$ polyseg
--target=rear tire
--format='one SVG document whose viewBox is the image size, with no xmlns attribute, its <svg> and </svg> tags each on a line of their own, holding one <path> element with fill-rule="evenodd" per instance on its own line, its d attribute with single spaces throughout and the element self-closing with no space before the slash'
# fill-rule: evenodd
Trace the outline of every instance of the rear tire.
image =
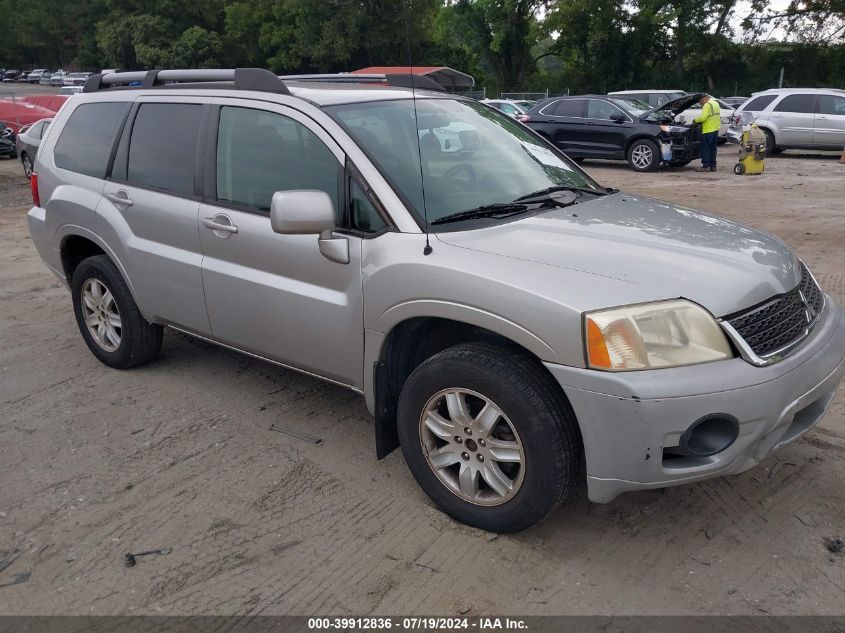
<svg viewBox="0 0 845 633">
<path fill-rule="evenodd" d="M 162 342 L 163 330 L 161 326 L 148 323 L 141 314 L 123 278 L 114 263 L 104 254 L 83 259 L 74 272 L 71 285 L 73 305 L 78 327 L 88 347 L 101 362 L 113 368 L 126 369 L 148 362 L 157 356 Z"/>
<path fill-rule="evenodd" d="M 656 142 L 648 139 L 639 139 L 629 147 L 627 155 L 627 160 L 632 169 L 641 172 L 648 172 L 655 171 L 661 163 L 661 159 L 660 150 Z"/>
<path fill-rule="evenodd" d="M 31 179 L 33 168 L 32 162 L 27 153 L 23 151 L 20 156 L 24 171 L 27 178 Z"/>
<path fill-rule="evenodd" d="M 780 153 L 780 151 L 777 147 L 774 134 L 773 132 L 767 129 L 763 129 L 766 138 L 765 153 L 766 157 L 770 156 L 774 154 Z"/>
<path fill-rule="evenodd" d="M 419 484 L 439 508 L 460 522 L 496 533 L 512 532 L 524 529 L 541 520 L 566 499 L 575 485 L 582 456 L 580 436 L 574 414 L 559 387 L 537 362 L 519 351 L 481 343 L 458 345 L 439 353 L 422 363 L 409 377 L 401 393 L 398 410 L 398 430 L 402 450 L 409 468 Z"/>
</svg>

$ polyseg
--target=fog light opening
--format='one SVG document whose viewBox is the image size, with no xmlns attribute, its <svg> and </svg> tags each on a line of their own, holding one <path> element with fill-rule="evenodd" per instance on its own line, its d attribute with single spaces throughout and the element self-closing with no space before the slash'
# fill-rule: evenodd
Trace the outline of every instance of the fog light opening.
<svg viewBox="0 0 845 633">
<path fill-rule="evenodd" d="M 687 455 L 704 457 L 714 455 L 726 449 L 733 444 L 739 434 L 739 424 L 736 418 L 727 414 L 712 414 L 703 417 L 692 424 L 681 436 L 679 447 Z"/>
</svg>

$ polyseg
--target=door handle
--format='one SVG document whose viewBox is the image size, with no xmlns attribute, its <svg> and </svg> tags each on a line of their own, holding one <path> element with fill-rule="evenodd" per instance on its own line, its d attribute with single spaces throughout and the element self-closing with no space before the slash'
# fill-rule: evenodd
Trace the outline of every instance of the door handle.
<svg viewBox="0 0 845 633">
<path fill-rule="evenodd" d="M 107 199 L 113 202 L 114 204 L 126 207 L 132 206 L 135 203 L 128 196 L 127 192 L 120 190 L 115 193 L 110 193 L 106 195 Z"/>
<path fill-rule="evenodd" d="M 202 221 L 203 226 L 215 232 L 218 237 L 228 237 L 229 235 L 238 233 L 238 227 L 232 224 L 228 217 L 224 215 L 216 215 L 218 216 L 204 218 Z M 218 221 L 220 220 L 225 220 L 225 223 Z M 220 235 L 221 233 L 226 235 Z"/>
</svg>

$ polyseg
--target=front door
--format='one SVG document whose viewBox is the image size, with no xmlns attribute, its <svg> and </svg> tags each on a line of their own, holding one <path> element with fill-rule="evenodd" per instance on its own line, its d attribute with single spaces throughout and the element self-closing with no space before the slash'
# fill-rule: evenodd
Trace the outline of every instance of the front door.
<svg viewBox="0 0 845 633">
<path fill-rule="evenodd" d="M 587 105 L 586 122 L 587 126 L 585 130 L 583 151 L 585 155 L 589 153 L 597 157 L 616 158 L 624 158 L 625 141 L 628 133 L 633 125 L 632 118 L 614 105 L 606 101 L 598 99 L 589 99 Z"/>
<path fill-rule="evenodd" d="M 361 387 L 363 367 L 363 309 L 360 238 L 350 235 L 350 261 L 346 265 L 329 261 L 318 250 L 317 235 L 280 235 L 272 231 L 269 214 L 273 192 L 285 190 L 322 190 L 330 195 L 338 209 L 343 203 L 343 153 L 327 134 L 302 114 L 283 106 L 266 105 L 267 109 L 257 109 L 244 102 L 229 101 L 218 109 L 211 123 L 218 132 L 210 139 L 207 159 L 215 164 L 206 170 L 204 196 L 199 215 L 199 231 L 204 254 L 202 277 L 213 338 L 223 343 L 352 386 Z"/>
<path fill-rule="evenodd" d="M 820 94 L 818 101 L 813 140 L 813 144 L 818 147 L 838 150 L 845 147 L 845 95 Z"/>
</svg>

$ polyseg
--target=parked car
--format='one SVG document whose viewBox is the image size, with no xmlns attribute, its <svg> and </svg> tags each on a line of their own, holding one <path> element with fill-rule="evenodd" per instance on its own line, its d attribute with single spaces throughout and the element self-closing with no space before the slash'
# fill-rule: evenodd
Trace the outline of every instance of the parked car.
<svg viewBox="0 0 845 633">
<path fill-rule="evenodd" d="M 734 109 L 746 101 L 749 97 L 741 96 L 733 96 L 729 97 L 724 97 L 719 100 L 727 104 Z"/>
<path fill-rule="evenodd" d="M 50 76 L 50 85 L 55 86 L 63 86 L 64 79 L 67 74 L 65 71 L 60 70 Z"/>
<path fill-rule="evenodd" d="M 4 122 L 0 120 L 0 157 L 16 158 L 15 141 L 16 136 L 14 130 Z"/>
<path fill-rule="evenodd" d="M 47 69 L 37 69 L 27 74 L 26 79 L 26 83 L 40 83 L 41 79 L 47 76 L 48 80 L 52 73 Z"/>
<path fill-rule="evenodd" d="M 729 105 L 722 100 L 711 96 L 719 105 L 721 122 L 718 139 L 721 144 L 727 141 L 727 134 L 734 111 L 734 108 Z M 701 114 L 701 105 L 696 102 L 677 116 L 676 121 L 687 124 L 693 124 L 695 118 Z"/>
<path fill-rule="evenodd" d="M 485 99 L 480 101 L 491 106 L 514 118 L 515 118 L 526 113 L 526 108 L 515 101 L 502 99 Z"/>
<path fill-rule="evenodd" d="M 673 166 L 684 166 L 700 155 L 700 126 L 676 123 L 675 118 L 699 100 L 700 94 L 683 96 L 665 104 L 646 110 L 638 109 L 639 101 L 601 95 L 566 96 L 547 99 L 539 102 L 519 119 L 573 159 L 596 158 L 624 160 L 636 171 L 653 171 L 664 163 Z"/>
<path fill-rule="evenodd" d="M 44 109 L 48 113 L 41 112 L 42 118 L 45 116 L 49 117 L 60 109 L 60 108 L 68 98 L 68 94 L 62 94 L 62 89 L 56 94 L 51 94 L 47 93 L 28 95 L 21 97 L 16 97 L 16 101 L 29 105 L 34 105 Z M 34 122 L 30 119 L 29 123 Z"/>
<path fill-rule="evenodd" d="M 50 124 L 52 119 L 43 119 L 33 124 L 23 128 L 17 133 L 15 141 L 16 155 L 20 157 L 24 172 L 27 178 L 31 177 L 33 170 L 33 166 L 41 140 Z"/>
<path fill-rule="evenodd" d="M 82 86 L 93 73 L 87 72 L 74 72 L 67 74 L 63 80 L 63 86 Z"/>
<path fill-rule="evenodd" d="M 69 100 L 55 118 L 37 154 L 28 222 L 34 245 L 49 268 L 69 287 L 79 332 L 95 357 L 108 366 L 128 369 L 156 358 L 165 326 L 306 373 L 363 394 L 375 421 L 377 456 L 383 457 L 399 445 L 416 480 L 440 508 L 462 522 L 497 532 L 520 530 L 543 518 L 570 495 L 584 470 L 590 499 L 607 503 L 625 491 L 651 489 L 743 472 L 813 427 L 825 415 L 845 371 L 845 314 L 783 241 L 756 230 L 695 210 L 603 187 L 541 136 L 481 103 L 452 94 L 393 86 L 360 88 L 323 77 L 281 79 L 268 71 L 240 70 L 111 74 L 97 79 L 96 89 Z M 479 141 L 475 149 L 451 153 L 424 139 L 434 128 L 473 129 Z M 111 89 L 146 77 L 147 89 Z M 165 82 L 186 82 L 181 90 L 165 89 Z"/>
<path fill-rule="evenodd" d="M 84 86 L 74 85 L 72 86 L 64 86 L 59 90 L 58 95 L 67 96 L 71 96 L 82 93 Z"/>
<path fill-rule="evenodd" d="M 609 96 L 637 99 L 646 103 L 653 107 L 661 106 L 687 94 L 684 90 L 625 90 L 623 91 L 617 91 L 608 93 Z"/>
<path fill-rule="evenodd" d="M 767 136 L 767 154 L 787 149 L 842 150 L 845 145 L 845 90 L 835 89 L 792 88 L 788 89 L 772 89 L 756 93 L 736 110 L 732 118 L 729 130 L 729 141 L 740 142 L 743 126 L 743 117 L 755 121 Z"/>
<path fill-rule="evenodd" d="M 5 71 L 3 75 L 2 81 L 8 83 L 17 81 L 21 74 L 21 71 L 15 69 L 11 69 Z"/>
<path fill-rule="evenodd" d="M 33 97 L 17 98 L 0 97 L 0 120 L 5 121 L 6 124 L 16 132 L 21 127 L 32 124 L 41 119 L 53 117 L 55 111 L 28 100 Z M 52 95 L 44 95 L 48 97 Z"/>
</svg>

